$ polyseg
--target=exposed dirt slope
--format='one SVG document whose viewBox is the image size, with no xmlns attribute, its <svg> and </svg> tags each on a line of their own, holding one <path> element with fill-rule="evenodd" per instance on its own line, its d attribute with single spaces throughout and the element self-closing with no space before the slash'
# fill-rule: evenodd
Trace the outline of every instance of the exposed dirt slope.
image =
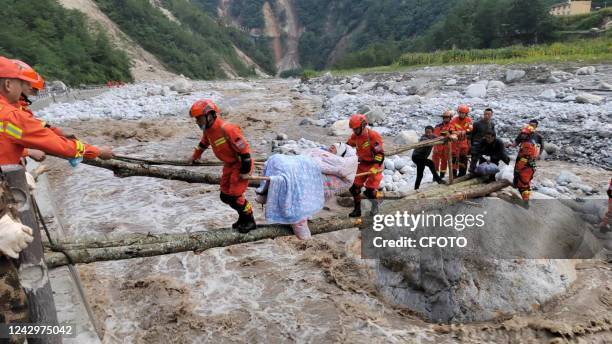
<svg viewBox="0 0 612 344">
<path fill-rule="evenodd" d="M 177 76 L 173 73 L 168 71 L 158 59 L 140 46 L 126 35 L 112 20 L 101 11 L 93 0 L 59 0 L 60 4 L 69 9 L 75 9 L 84 13 L 92 23 L 99 24 L 110 37 L 113 43 L 120 49 L 126 52 L 130 58 L 132 62 L 131 72 L 136 81 L 172 79 Z"/>
</svg>

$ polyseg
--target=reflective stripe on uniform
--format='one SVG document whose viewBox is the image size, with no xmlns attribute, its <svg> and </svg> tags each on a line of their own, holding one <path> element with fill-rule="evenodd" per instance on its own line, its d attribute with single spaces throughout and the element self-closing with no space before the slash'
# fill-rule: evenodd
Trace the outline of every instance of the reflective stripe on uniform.
<svg viewBox="0 0 612 344">
<path fill-rule="evenodd" d="M 75 158 L 79 158 L 83 156 L 83 153 L 85 149 L 85 146 L 79 140 L 75 140 L 77 153 L 76 152 Z"/>
<path fill-rule="evenodd" d="M 383 157 L 380 155 L 376 155 L 374 159 L 375 160 L 379 162 L 382 161 Z"/>
<path fill-rule="evenodd" d="M 22 138 L 23 130 L 12 123 L 8 122 L 5 122 L 5 126 L 4 131 L 9 135 L 17 139 L 21 139 Z"/>
<path fill-rule="evenodd" d="M 4 132 L 4 122 L 0 121 L 0 133 Z"/>
<path fill-rule="evenodd" d="M 219 146 L 227 142 L 226 138 L 225 137 L 221 137 L 214 141 L 214 144 L 215 146 Z"/>
<path fill-rule="evenodd" d="M 366 148 L 370 146 L 369 140 L 367 141 L 362 144 L 362 148 Z"/>
</svg>

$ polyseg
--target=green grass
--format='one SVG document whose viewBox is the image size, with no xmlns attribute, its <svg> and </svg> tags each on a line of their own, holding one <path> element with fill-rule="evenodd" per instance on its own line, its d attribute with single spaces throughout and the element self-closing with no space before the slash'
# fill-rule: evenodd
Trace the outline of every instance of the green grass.
<svg viewBox="0 0 612 344">
<path fill-rule="evenodd" d="M 496 49 L 466 50 L 452 50 L 429 53 L 409 53 L 403 55 L 391 65 L 363 68 L 341 69 L 335 69 L 330 72 L 337 76 L 344 76 L 357 74 L 399 72 L 406 71 L 418 67 L 440 65 L 467 64 L 498 64 L 503 65 L 521 63 L 530 64 L 548 62 L 546 63 L 583 62 L 607 62 L 612 61 L 612 34 L 608 33 L 606 36 L 594 39 L 525 47 L 526 46 L 518 46 Z M 319 72 L 320 76 L 325 72 Z"/>
<path fill-rule="evenodd" d="M 497 49 L 465 50 L 453 50 L 428 53 L 410 53 L 402 55 L 396 63 L 401 66 L 410 66 L 456 64 L 487 63 L 496 63 L 500 64 L 521 62 L 526 63 L 551 62 L 562 62 L 582 60 L 589 61 L 612 60 L 612 35 L 607 35 L 596 39 L 531 46 L 515 46 Z"/>
</svg>

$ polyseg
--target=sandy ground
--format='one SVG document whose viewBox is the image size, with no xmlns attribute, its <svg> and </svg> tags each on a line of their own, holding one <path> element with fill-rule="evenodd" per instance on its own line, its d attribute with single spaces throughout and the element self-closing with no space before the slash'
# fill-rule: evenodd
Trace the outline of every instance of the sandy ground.
<svg viewBox="0 0 612 344">
<path fill-rule="evenodd" d="M 391 307 L 378 294 L 369 269 L 370 262 L 358 258 L 359 236 L 356 230 L 345 231 L 318 236 L 306 243 L 292 237 L 210 250 L 197 254 L 191 252 L 158 257 L 92 264 L 80 266 L 81 276 L 98 320 L 105 332 L 104 343 L 188 343 L 214 342 L 225 343 L 261 342 L 442 343 L 565 343 L 612 343 L 612 271 L 609 264 L 599 261 L 584 261 L 579 264 L 577 281 L 568 293 L 526 314 L 503 316 L 494 321 L 460 325 L 428 324 L 408 310 Z M 57 193 L 55 199 L 68 232 L 74 235 L 91 235 L 113 232 L 160 232 L 194 230 L 213 230 L 233 222 L 235 214 L 218 200 L 217 187 L 143 178 L 117 179 L 109 172 L 85 166 L 70 171 L 64 162 L 52 160 L 51 182 Z M 227 119 L 241 125 L 257 156 L 269 154 L 271 141 L 281 132 L 295 139 L 302 137 L 329 145 L 339 139 L 328 135 L 328 129 L 315 126 L 298 126 L 302 119 L 313 115 L 320 107 L 321 99 L 292 92 L 285 81 L 267 80 L 250 90 L 237 90 L 222 83 L 207 84 L 210 89 L 223 93 L 223 106 Z M 186 158 L 200 138 L 197 128 L 183 113 L 173 118 L 141 121 L 96 120 L 67 123 L 63 125 L 90 143 L 112 145 L 118 153 L 146 157 Z M 586 180 L 594 182 L 609 179 L 609 173 L 601 169 L 555 161 L 541 162 L 538 175 L 554 178 L 561 169 L 571 169 Z M 341 210 L 331 204 L 321 215 L 325 216 Z M 262 218 L 261 209 L 255 209 L 258 220 Z"/>
</svg>

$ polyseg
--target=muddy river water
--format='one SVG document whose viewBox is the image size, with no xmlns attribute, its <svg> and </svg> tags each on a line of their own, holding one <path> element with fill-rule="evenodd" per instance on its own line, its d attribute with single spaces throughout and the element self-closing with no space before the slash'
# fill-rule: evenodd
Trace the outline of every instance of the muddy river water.
<svg viewBox="0 0 612 344">
<path fill-rule="evenodd" d="M 308 241 L 287 237 L 195 253 L 191 252 L 156 257 L 97 263 L 79 266 L 81 277 L 98 322 L 104 330 L 104 343 L 312 343 L 335 342 L 360 343 L 450 343 L 462 340 L 469 342 L 539 342 L 551 336 L 556 329 L 566 327 L 570 329 L 588 322 L 588 304 L 601 295 L 592 291 L 609 288 L 610 270 L 593 261 L 578 272 L 584 276 L 562 304 L 553 302 L 548 309 L 535 310 L 534 314 L 503 318 L 498 321 L 465 325 L 441 325 L 426 323 L 409 310 L 390 306 L 377 292 L 375 262 L 359 259 L 359 233 L 355 228 L 338 232 L 317 236 Z M 69 235 L 82 237 L 126 233 L 175 233 L 223 228 L 235 221 L 236 214 L 219 200 L 217 186 L 138 177 L 118 179 L 109 171 L 82 165 L 72 170 L 65 161 L 52 160 L 50 177 L 54 201 L 63 224 Z M 288 91 L 296 81 L 272 80 L 237 84 L 233 82 L 202 83 L 196 86 L 199 93 L 214 92 L 227 113 L 228 119 L 242 126 L 256 154 L 262 156 L 269 153 L 270 141 L 282 132 L 293 138 L 303 137 L 328 145 L 339 139 L 329 136 L 326 128 L 298 125 L 304 117 L 311 116 L 320 105 L 320 99 Z M 179 159 L 188 157 L 199 138 L 198 130 L 185 113 L 183 100 L 171 114 L 125 119 L 104 118 L 102 114 L 86 121 L 67 120 L 60 123 L 88 141 L 97 144 L 111 144 L 117 153 L 139 157 Z M 320 216 L 350 211 L 332 204 Z M 261 208 L 255 207 L 256 219 L 263 221 Z M 253 201 L 253 191 L 249 190 L 247 197 Z M 200 168 L 217 172 L 216 168 Z"/>
</svg>

